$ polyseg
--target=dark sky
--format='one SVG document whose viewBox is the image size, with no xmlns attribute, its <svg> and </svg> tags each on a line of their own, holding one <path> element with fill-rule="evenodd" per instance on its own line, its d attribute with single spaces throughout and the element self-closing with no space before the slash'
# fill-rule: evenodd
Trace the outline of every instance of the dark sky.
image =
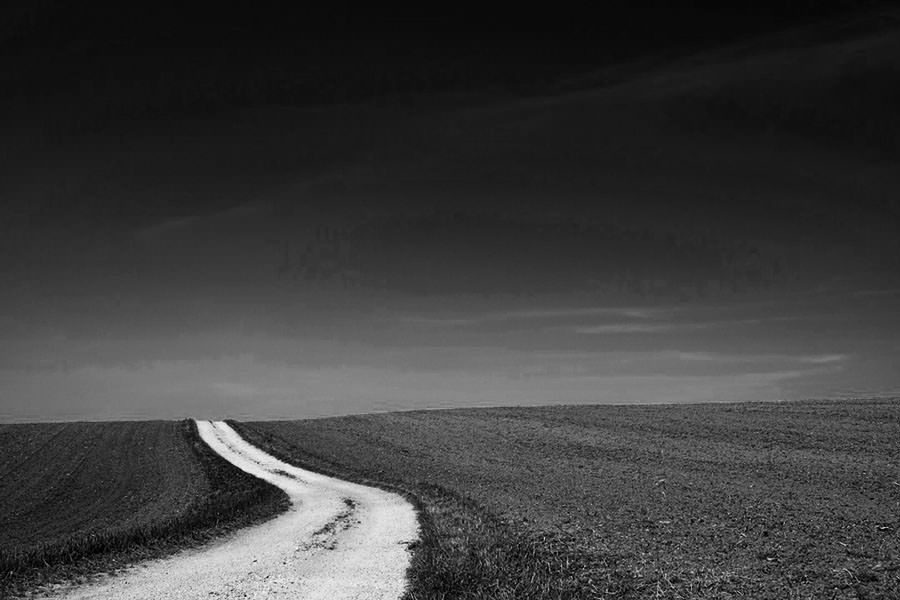
<svg viewBox="0 0 900 600">
<path fill-rule="evenodd" d="M 299 417 L 418 407 L 575 402 L 672 402 L 774 399 L 896 392 L 900 387 L 900 232 L 897 104 L 900 100 L 900 51 L 896 12 L 860 11 L 856 3 L 781 3 L 773 13 L 757 2 L 711 12 L 659 3 L 608 3 L 606 20 L 472 14 L 459 9 L 441 14 L 286 13 L 253 7 L 214 13 L 135 2 L 123 10 L 100 2 L 78 10 L 52 1 L 23 5 L 2 35 L 4 137 L 0 149 L 0 420 L 201 416 Z"/>
</svg>

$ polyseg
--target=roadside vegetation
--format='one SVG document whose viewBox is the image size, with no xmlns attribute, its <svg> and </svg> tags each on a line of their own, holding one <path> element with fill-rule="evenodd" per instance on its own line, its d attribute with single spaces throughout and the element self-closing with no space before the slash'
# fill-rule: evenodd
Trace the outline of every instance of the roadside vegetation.
<svg viewBox="0 0 900 600">
<path fill-rule="evenodd" d="M 314 420 L 233 424 L 249 441 L 294 464 L 357 481 L 378 484 L 407 495 L 418 505 L 423 535 L 413 560 L 408 598 L 855 598 L 884 599 L 900 597 L 900 401 L 895 399 L 762 404 L 556 407 L 425 411 Z"/>
<path fill-rule="evenodd" d="M 118 569 L 135 561 L 163 556 L 186 546 L 197 545 L 227 531 L 267 519 L 285 510 L 290 503 L 283 491 L 238 469 L 213 452 L 200 438 L 194 421 L 179 421 L 0 425 L 0 564 L 0 597 L 20 595 L 68 580 L 80 580 Z"/>
</svg>

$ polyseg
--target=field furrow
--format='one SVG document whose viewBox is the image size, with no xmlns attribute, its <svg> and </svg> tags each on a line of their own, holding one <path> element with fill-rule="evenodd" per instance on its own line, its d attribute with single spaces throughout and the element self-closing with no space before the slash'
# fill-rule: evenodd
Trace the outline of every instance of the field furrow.
<svg viewBox="0 0 900 600">
<path fill-rule="evenodd" d="M 0 425 L 0 452 L 5 459 L 0 465 L 0 478 L 4 478 L 13 473 L 20 470 L 22 464 L 37 453 L 41 451 L 65 430 L 65 424 L 33 425 Z"/>
</svg>

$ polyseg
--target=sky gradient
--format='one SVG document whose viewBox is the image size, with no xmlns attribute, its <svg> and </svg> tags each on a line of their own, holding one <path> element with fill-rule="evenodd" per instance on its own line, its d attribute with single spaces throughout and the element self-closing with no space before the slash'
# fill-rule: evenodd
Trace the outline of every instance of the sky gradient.
<svg viewBox="0 0 900 600">
<path fill-rule="evenodd" d="M 788 48 L 777 39 L 702 52 L 627 75 L 609 66 L 570 76 L 549 95 L 518 95 L 487 89 L 382 97 L 359 102 L 288 106 L 268 102 L 207 112 L 134 117 L 134 98 L 162 88 L 144 82 L 85 97 L 51 93 L 38 107 L 11 101 L 0 179 L 0 421 L 188 417 L 293 418 L 415 408 L 573 403 L 712 402 L 900 393 L 900 268 L 896 128 L 880 98 L 900 54 L 894 30 Z M 96 106 L 98 96 L 116 118 L 81 123 L 65 107 Z"/>
</svg>

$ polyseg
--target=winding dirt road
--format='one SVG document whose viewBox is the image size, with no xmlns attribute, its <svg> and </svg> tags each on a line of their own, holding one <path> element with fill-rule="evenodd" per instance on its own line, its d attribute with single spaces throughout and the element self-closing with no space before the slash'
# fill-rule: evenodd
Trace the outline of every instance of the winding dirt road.
<svg viewBox="0 0 900 600">
<path fill-rule="evenodd" d="M 288 597 L 296 600 L 331 599 L 397 599 L 403 594 L 410 557 L 408 545 L 419 536 L 414 508 L 402 497 L 379 489 L 350 483 L 285 464 L 248 443 L 224 422 L 198 422 L 199 433 L 208 445 L 234 465 L 285 490 L 293 502 L 290 511 L 262 525 L 244 529 L 207 547 L 182 552 L 165 559 L 146 562 L 95 584 L 63 590 L 61 597 L 74 599 L 231 599 Z"/>
</svg>

